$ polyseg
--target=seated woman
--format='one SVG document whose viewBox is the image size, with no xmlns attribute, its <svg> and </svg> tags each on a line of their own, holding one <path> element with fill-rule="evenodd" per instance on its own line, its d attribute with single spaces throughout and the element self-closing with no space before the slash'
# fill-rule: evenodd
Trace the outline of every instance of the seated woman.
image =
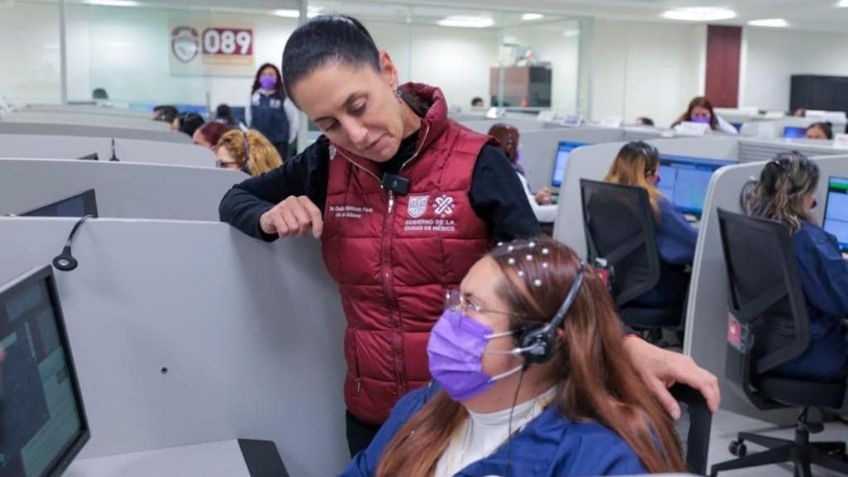
<svg viewBox="0 0 848 477">
<path fill-rule="evenodd" d="M 461 282 L 460 289 L 449 292 L 447 308 L 434 327 L 428 345 L 429 367 L 436 384 L 413 391 L 400 400 L 370 446 L 356 456 L 342 476 L 485 476 L 489 475 L 542 476 L 586 476 L 678 471 L 684 466 L 669 417 L 637 376 L 622 345 L 622 328 L 603 282 L 590 267 L 583 265 L 574 251 L 551 238 L 500 245 L 477 262 Z"/>
<path fill-rule="evenodd" d="M 516 171 L 526 193 L 528 201 L 538 221 L 544 223 L 554 223 L 556 216 L 557 206 L 552 204 L 552 194 L 550 188 L 544 188 L 535 194 L 531 191 L 522 167 L 518 163 L 518 145 L 520 136 L 519 132 L 515 127 L 502 123 L 498 123 L 491 127 L 488 134 L 497 140 L 499 148 L 504 151 L 514 170 Z"/>
<path fill-rule="evenodd" d="M 823 140 L 832 140 L 833 138 L 832 124 L 829 122 L 817 122 L 809 125 L 807 128 L 805 134 L 806 139 Z"/>
<path fill-rule="evenodd" d="M 209 122 L 199 127 L 192 136 L 192 140 L 195 145 L 199 145 L 212 150 L 217 144 L 222 136 L 229 131 L 231 128 L 224 124 L 217 122 Z"/>
<path fill-rule="evenodd" d="M 277 168 L 282 165 L 282 160 L 276 148 L 260 132 L 251 129 L 246 132 L 239 130 L 232 130 L 222 135 L 215 148 L 215 153 L 218 159 L 217 167 L 240 170 L 252 176 L 257 176 Z"/>
<path fill-rule="evenodd" d="M 619 152 L 604 180 L 611 183 L 644 188 L 647 192 L 656 223 L 655 233 L 660 262 L 660 278 L 655 288 L 635 300 L 633 304 L 649 307 L 663 307 L 683 303 L 687 295 L 690 276 L 684 269 L 693 262 L 698 233 L 674 207 L 673 205 L 656 187 L 660 180 L 660 167 L 658 150 L 653 146 L 641 141 L 634 141 L 625 145 Z"/>
<path fill-rule="evenodd" d="M 806 352 L 798 358 L 773 370 L 790 377 L 835 381 L 843 379 L 848 371 L 848 338 L 845 330 L 839 323 L 848 316 L 848 263 L 843 259 L 836 238 L 814 223 L 811 210 L 816 204 L 814 196 L 819 178 L 819 167 L 799 152 L 794 151 L 789 153 L 781 153 L 763 168 L 758 182 L 747 202 L 747 209 L 749 214 L 780 221 L 786 224 L 792 232 L 793 247 L 796 254 L 801 283 L 806 300 L 810 324 L 810 344 Z"/>
<path fill-rule="evenodd" d="M 671 126 L 672 130 L 683 122 L 692 122 L 709 124 L 710 129 L 715 132 L 719 132 L 734 135 L 739 134 L 734 126 L 719 116 L 715 114 L 712 103 L 708 98 L 700 96 L 692 99 L 689 104 L 686 112 L 681 115 Z"/>
</svg>

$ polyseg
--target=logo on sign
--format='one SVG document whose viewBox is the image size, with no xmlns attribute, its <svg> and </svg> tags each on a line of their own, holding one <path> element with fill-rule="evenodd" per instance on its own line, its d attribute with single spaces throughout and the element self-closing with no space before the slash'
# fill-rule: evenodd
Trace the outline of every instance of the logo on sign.
<svg viewBox="0 0 848 477">
<path fill-rule="evenodd" d="M 453 198 L 445 194 L 435 199 L 434 208 L 435 213 L 439 215 L 443 218 L 452 214 L 455 206 Z"/>
<path fill-rule="evenodd" d="M 171 35 L 171 49 L 174 56 L 182 63 L 189 63 L 196 57 L 200 49 L 200 36 L 194 28 L 186 26 L 180 26 L 173 29 Z"/>
<path fill-rule="evenodd" d="M 408 215 L 413 218 L 418 218 L 422 216 L 427 209 L 428 201 L 429 196 L 410 196 L 407 208 L 408 210 Z"/>
</svg>

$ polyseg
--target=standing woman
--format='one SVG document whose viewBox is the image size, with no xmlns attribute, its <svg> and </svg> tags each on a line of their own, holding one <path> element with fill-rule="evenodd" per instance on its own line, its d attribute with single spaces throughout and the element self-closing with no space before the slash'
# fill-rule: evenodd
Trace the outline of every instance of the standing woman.
<svg viewBox="0 0 848 477">
<path fill-rule="evenodd" d="M 258 130 L 274 145 L 283 160 L 287 157 L 288 144 L 296 138 L 298 125 L 297 110 L 293 104 L 287 97 L 282 81 L 281 73 L 277 67 L 269 63 L 265 63 L 257 71 L 251 93 L 250 104 L 246 111 L 246 119 L 250 128 Z"/>
</svg>

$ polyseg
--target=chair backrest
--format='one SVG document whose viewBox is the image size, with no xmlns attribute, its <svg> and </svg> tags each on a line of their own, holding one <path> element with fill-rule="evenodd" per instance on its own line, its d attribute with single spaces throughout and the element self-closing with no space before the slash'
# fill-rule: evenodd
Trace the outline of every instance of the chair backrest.
<svg viewBox="0 0 848 477">
<path fill-rule="evenodd" d="M 809 320 L 789 228 L 781 222 L 729 212 L 719 208 L 718 213 L 722 246 L 730 290 L 726 375 L 734 388 L 750 399 L 755 406 L 765 409 L 775 406 L 758 393 L 750 383 L 755 377 L 799 356 L 808 348 L 810 339 Z"/>
<path fill-rule="evenodd" d="M 655 235 L 655 221 L 646 190 L 642 188 L 581 179 L 580 184 L 584 226 L 590 263 L 599 258 L 605 259 L 612 272 L 612 293 L 617 306 L 621 306 L 653 289 L 660 278 L 660 264 Z"/>
<path fill-rule="evenodd" d="M 678 402 L 682 411 L 680 419 L 674 422 L 675 433 L 677 434 L 688 470 L 694 474 L 705 475 L 707 466 L 711 427 L 712 415 L 702 394 L 696 390 L 684 384 L 676 384 L 669 391 Z"/>
</svg>

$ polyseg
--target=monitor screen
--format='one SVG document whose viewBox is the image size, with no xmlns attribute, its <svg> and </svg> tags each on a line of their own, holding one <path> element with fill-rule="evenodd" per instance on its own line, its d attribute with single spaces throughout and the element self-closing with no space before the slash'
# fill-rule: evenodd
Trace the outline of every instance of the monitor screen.
<svg viewBox="0 0 848 477">
<path fill-rule="evenodd" d="M 663 155 L 660 159 L 660 180 L 658 188 L 673 204 L 678 211 L 700 217 L 702 215 L 708 187 L 712 174 L 721 167 L 730 164 L 730 161 Z"/>
<path fill-rule="evenodd" d="M 838 177 L 830 177 L 828 185 L 828 192 L 825 212 L 824 229 L 828 232 L 836 236 L 842 251 L 848 251 L 848 178 Z"/>
<path fill-rule="evenodd" d="M 558 144 L 554 165 L 551 185 L 556 188 L 561 188 L 568 159 L 572 151 L 577 148 L 586 145 L 586 143 L 572 142 L 565 141 Z"/>
<path fill-rule="evenodd" d="M 98 216 L 97 206 L 95 192 L 92 188 L 79 194 L 51 203 L 30 211 L 19 214 L 21 216 L 63 217 L 81 217 L 87 215 Z"/>
<path fill-rule="evenodd" d="M 0 475 L 10 477 L 58 477 L 78 453 L 90 436 L 51 267 L 45 266 L 0 287 L 0 345 L 4 350 L 5 356 L 0 370 Z"/>
<path fill-rule="evenodd" d="M 788 126 L 784 128 L 783 135 L 784 138 L 802 139 L 806 137 L 806 127 L 800 127 Z"/>
</svg>

